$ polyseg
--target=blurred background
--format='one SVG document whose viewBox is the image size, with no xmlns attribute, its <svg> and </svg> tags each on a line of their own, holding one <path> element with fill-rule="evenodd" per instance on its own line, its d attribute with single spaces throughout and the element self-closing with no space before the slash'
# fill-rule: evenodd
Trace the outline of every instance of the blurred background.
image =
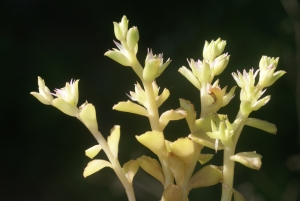
<svg viewBox="0 0 300 201">
<path fill-rule="evenodd" d="M 138 58 L 143 65 L 148 48 L 152 48 L 155 54 L 164 53 L 164 59 L 171 58 L 172 62 L 162 75 L 156 80 L 159 86 L 170 90 L 171 95 L 159 111 L 179 108 L 179 98 L 190 100 L 199 112 L 199 92 L 177 70 L 182 66 L 188 66 L 186 58 L 202 59 L 202 51 L 205 39 L 209 41 L 220 37 L 228 42 L 225 51 L 231 55 L 229 65 L 219 78 L 221 87 L 236 85 L 230 73 L 239 70 L 257 68 L 262 55 L 281 58 L 277 69 L 288 72 L 265 92 L 272 95 L 271 101 L 258 111 L 252 113 L 251 117 L 264 119 L 277 125 L 278 131 L 275 136 L 246 126 L 237 146 L 237 152 L 248 151 L 255 151 L 263 156 L 261 171 L 255 171 L 238 164 L 236 166 L 234 187 L 244 195 L 247 201 L 293 201 L 300 200 L 300 185 L 299 106 L 299 96 L 300 90 L 296 83 L 299 79 L 299 41 L 300 9 L 296 0 L 277 1 L 243 0 L 180 1 L 176 2 L 167 1 L 103 0 L 73 1 L 3 0 L 0 7 L 0 65 L 3 70 L 0 81 L 2 93 L 1 104 L 1 177 L 0 200 L 9 201 L 72 201 L 127 200 L 124 189 L 111 169 L 107 168 L 85 179 L 82 174 L 86 164 L 91 160 L 85 156 L 85 149 L 95 145 L 96 141 L 84 126 L 76 119 L 63 114 L 55 108 L 41 104 L 29 92 L 38 90 L 37 76 L 42 76 L 50 90 L 62 87 L 73 78 L 80 79 L 79 86 L 80 93 L 79 106 L 86 100 L 96 106 L 99 128 L 105 137 L 109 136 L 110 129 L 115 125 L 121 125 L 121 137 L 119 155 L 121 165 L 131 159 L 135 159 L 142 155 L 149 155 L 154 157 L 152 153 L 137 142 L 134 136 L 147 132 L 150 128 L 147 118 L 131 114 L 113 111 L 112 106 L 120 101 L 128 100 L 127 94 L 134 89 L 134 85 L 138 80 L 131 69 L 120 65 L 103 55 L 109 49 L 114 47 L 113 21 L 119 22 L 124 14 L 129 18 L 129 26 L 137 26 L 140 34 Z M 134 181 L 137 200 L 151 201 L 160 199 L 162 186 L 140 169 Z M 215 201 L 220 200 L 221 184 L 210 187 L 192 190 L 190 194 L 190 200 Z M 185 121 L 181 120 L 169 124 L 165 131 L 166 138 L 172 141 L 188 135 L 189 131 Z M 239 105 L 239 89 L 235 97 L 227 107 L 221 109 L 220 113 L 227 113 L 231 121 L 235 119 Z M 214 156 L 211 164 L 222 166 L 222 151 Z M 214 153 L 213 149 L 204 149 L 203 153 Z M 102 152 L 97 158 L 106 158 Z"/>
</svg>

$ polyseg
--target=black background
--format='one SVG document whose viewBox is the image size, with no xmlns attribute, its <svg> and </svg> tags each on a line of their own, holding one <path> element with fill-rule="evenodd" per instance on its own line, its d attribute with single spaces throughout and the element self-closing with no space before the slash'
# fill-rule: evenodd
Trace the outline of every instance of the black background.
<svg viewBox="0 0 300 201">
<path fill-rule="evenodd" d="M 162 75 L 156 80 L 159 86 L 170 90 L 171 96 L 160 109 L 160 112 L 179 107 L 178 97 L 192 101 L 199 112 L 199 95 L 196 89 L 182 76 L 177 72 L 182 65 L 188 66 L 186 58 L 202 59 L 202 50 L 205 40 L 221 38 L 227 41 L 226 51 L 231 55 L 229 65 L 219 78 L 222 87 L 235 85 L 231 72 L 258 67 L 258 63 L 262 55 L 280 57 L 278 69 L 289 72 L 265 92 L 272 95 L 271 101 L 258 111 L 252 113 L 251 117 L 264 119 L 276 124 L 278 129 L 277 135 L 273 135 L 251 128 L 245 128 L 237 146 L 237 152 L 246 151 L 256 151 L 264 156 L 261 171 L 252 170 L 236 163 L 235 181 L 234 186 L 244 194 L 246 200 L 267 201 L 291 201 L 300 200 L 299 157 L 299 136 L 296 103 L 296 47 L 293 26 L 280 1 L 241 0 L 181 1 L 111 1 L 103 0 L 73 1 L 3 0 L 0 7 L 0 65 L 3 70 L 1 74 L 1 170 L 2 178 L 0 200 L 21 201 L 75 201 L 126 200 L 125 192 L 111 169 L 105 169 L 85 179 L 82 175 L 84 167 L 90 160 L 85 156 L 84 151 L 97 143 L 92 136 L 77 119 L 65 115 L 56 109 L 42 104 L 28 93 L 37 90 L 37 76 L 42 76 L 50 90 L 63 87 L 71 78 L 80 79 L 79 86 L 80 95 L 79 105 L 87 100 L 95 105 L 100 130 L 106 138 L 113 125 L 121 125 L 121 137 L 119 155 L 121 164 L 145 154 L 153 157 L 153 154 L 137 142 L 134 136 L 149 130 L 150 126 L 146 118 L 131 114 L 113 111 L 112 106 L 118 102 L 128 100 L 126 93 L 134 89 L 134 84 L 138 79 L 130 68 L 123 67 L 103 55 L 109 49 L 114 47 L 113 21 L 119 22 L 124 14 L 129 18 L 129 26 L 137 26 L 140 34 L 138 58 L 143 65 L 148 48 L 152 48 L 155 54 L 163 52 L 165 60 L 170 57 L 173 61 Z M 162 186 L 140 169 L 134 181 L 137 200 L 159 200 Z M 220 200 L 221 184 L 214 186 L 190 191 L 190 200 Z M 189 134 L 184 120 L 170 123 L 165 131 L 166 138 L 172 141 Z M 239 105 L 239 89 L 235 97 L 227 107 L 221 109 L 220 113 L 227 113 L 231 121 L 235 118 Z M 210 163 L 222 166 L 222 152 L 218 152 Z M 204 149 L 204 153 L 214 153 L 214 150 Z M 97 158 L 106 158 L 102 152 Z M 298 153 L 298 161 L 294 159 Z"/>
</svg>

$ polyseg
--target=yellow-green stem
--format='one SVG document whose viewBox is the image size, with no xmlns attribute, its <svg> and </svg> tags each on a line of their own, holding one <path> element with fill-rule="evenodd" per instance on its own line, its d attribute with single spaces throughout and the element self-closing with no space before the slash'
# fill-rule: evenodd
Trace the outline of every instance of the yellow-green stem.
<svg viewBox="0 0 300 201">
<path fill-rule="evenodd" d="M 242 130 L 249 115 L 250 114 L 244 114 L 243 115 L 241 111 L 239 111 L 237 116 L 236 119 L 241 119 L 241 121 L 238 126 L 234 132 L 233 139 L 232 138 L 233 143 L 231 143 L 227 146 L 224 145 L 223 166 L 223 177 L 222 190 L 222 194 L 221 201 L 231 201 L 232 199 L 233 188 L 234 174 L 234 161 L 230 160 L 230 156 L 234 155 L 236 146 L 238 140 Z"/>
<path fill-rule="evenodd" d="M 90 131 L 100 145 L 103 150 L 107 156 L 112 166 L 112 168 L 123 185 L 126 191 L 127 197 L 128 197 L 128 201 L 136 201 L 133 188 L 131 183 L 128 181 L 122 168 L 121 167 L 119 162 L 117 158 L 114 157 L 109 148 L 107 142 L 104 138 L 102 134 L 98 131 L 91 131 L 90 129 Z"/>
</svg>

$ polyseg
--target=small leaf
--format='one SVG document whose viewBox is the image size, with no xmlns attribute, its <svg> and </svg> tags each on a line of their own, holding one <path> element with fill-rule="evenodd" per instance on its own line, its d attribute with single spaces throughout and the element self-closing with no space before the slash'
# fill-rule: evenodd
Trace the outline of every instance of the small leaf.
<svg viewBox="0 0 300 201">
<path fill-rule="evenodd" d="M 163 184 L 164 184 L 164 177 L 161 165 L 159 163 L 157 160 L 147 156 L 143 156 L 137 159 L 141 168 L 146 172 L 152 176 Z"/>
<path fill-rule="evenodd" d="M 169 165 L 173 174 L 177 185 L 181 186 L 184 180 L 185 176 L 186 168 L 186 164 L 181 158 L 174 154 L 175 153 L 170 152 L 169 154 L 168 152 L 168 157 Z"/>
<path fill-rule="evenodd" d="M 110 150 L 114 156 L 116 160 L 118 157 L 118 147 L 120 136 L 120 126 L 116 125 L 111 129 L 111 134 L 108 138 L 107 143 L 108 141 L 108 145 L 110 149 Z"/>
<path fill-rule="evenodd" d="M 189 164 L 190 163 L 192 158 L 194 154 L 194 142 L 190 139 L 186 137 L 187 138 L 180 138 L 174 142 L 170 144 L 170 147 L 173 153 L 174 153 L 180 158 L 187 164 Z"/>
<path fill-rule="evenodd" d="M 178 71 L 192 83 L 196 88 L 200 90 L 201 89 L 201 85 L 199 81 L 191 71 L 189 70 L 184 66 L 182 67 L 178 70 Z"/>
<path fill-rule="evenodd" d="M 130 101 L 126 101 L 128 102 L 120 102 L 112 107 L 114 108 L 112 109 L 124 112 L 127 112 L 136 114 L 144 116 L 148 117 L 146 116 L 148 116 L 148 112 L 145 108 Z"/>
<path fill-rule="evenodd" d="M 160 201 L 181 201 L 182 199 L 182 192 L 179 186 L 173 184 L 169 184 L 164 190 L 162 197 L 162 200 Z"/>
<path fill-rule="evenodd" d="M 129 161 L 124 164 L 122 169 L 124 170 L 125 174 L 126 177 L 131 184 L 132 184 L 132 181 L 139 168 L 139 164 L 138 160 L 131 160 Z"/>
<path fill-rule="evenodd" d="M 267 132 L 272 134 L 276 134 L 277 130 L 276 125 L 263 120 L 258 119 L 254 118 L 248 118 L 246 122 L 246 125 L 259 129 L 260 129 Z"/>
<path fill-rule="evenodd" d="M 97 159 L 95 160 L 93 160 L 87 164 L 86 168 L 84 170 L 83 175 L 85 178 L 98 171 L 105 167 L 111 167 L 111 163 L 105 160 L 101 160 Z"/>
<path fill-rule="evenodd" d="M 242 152 L 240 153 L 233 155 L 235 156 L 230 156 L 230 159 L 234 161 L 238 162 L 252 169 L 259 170 L 261 166 L 261 158 L 263 157 L 255 152 Z"/>
<path fill-rule="evenodd" d="M 204 131 L 200 130 L 196 131 L 189 135 L 188 137 L 193 140 L 193 141 L 197 143 L 205 146 L 215 150 L 215 140 L 208 137 L 206 133 Z M 219 144 L 217 148 L 218 150 L 222 150 L 224 148 L 222 144 Z"/>
<path fill-rule="evenodd" d="M 94 145 L 94 146 L 90 148 L 85 151 L 86 156 L 87 156 L 92 159 L 101 151 L 101 147 L 98 143 L 98 145 Z"/>
<path fill-rule="evenodd" d="M 153 130 L 155 131 L 150 131 L 143 134 L 139 136 L 136 136 L 137 140 L 142 144 L 148 148 L 154 153 L 157 155 L 162 155 L 166 154 L 166 148 L 164 136 L 162 132 L 157 131 Z"/>
<path fill-rule="evenodd" d="M 233 188 L 234 201 L 246 201 L 242 194 L 237 191 L 234 189 Z"/>
<path fill-rule="evenodd" d="M 56 98 L 52 101 L 52 105 L 64 113 L 70 116 L 76 117 L 78 115 L 79 111 L 79 109 L 75 106 L 65 101 L 64 99 L 60 98 Z"/>
<path fill-rule="evenodd" d="M 156 103 L 157 107 L 159 107 L 166 101 L 170 94 L 169 90 L 165 88 L 161 94 L 156 98 Z"/>
<path fill-rule="evenodd" d="M 127 57 L 121 52 L 117 50 L 112 51 L 110 50 L 108 51 L 103 55 L 107 56 L 120 64 L 124 66 L 130 66 L 131 64 Z"/>
<path fill-rule="evenodd" d="M 206 163 L 211 160 L 214 155 L 215 154 L 200 154 L 198 160 L 202 165 Z"/>
<path fill-rule="evenodd" d="M 163 130 L 169 122 L 169 121 L 174 120 L 179 120 L 185 118 L 186 114 L 186 112 L 185 111 L 181 109 L 176 109 L 178 110 L 173 111 L 175 110 L 169 110 L 165 112 L 160 116 L 159 121 L 162 128 Z"/>
<path fill-rule="evenodd" d="M 188 189 L 190 190 L 194 188 L 205 187 L 214 185 L 218 183 L 222 180 L 222 172 L 217 166 L 211 165 L 207 165 L 194 174 L 190 180 L 188 185 Z"/>
<path fill-rule="evenodd" d="M 83 108 L 81 110 L 79 114 L 80 119 L 88 129 L 94 131 L 98 131 L 98 127 L 96 113 L 95 108 L 92 104 L 86 103 L 87 104 L 83 104 Z"/>
</svg>

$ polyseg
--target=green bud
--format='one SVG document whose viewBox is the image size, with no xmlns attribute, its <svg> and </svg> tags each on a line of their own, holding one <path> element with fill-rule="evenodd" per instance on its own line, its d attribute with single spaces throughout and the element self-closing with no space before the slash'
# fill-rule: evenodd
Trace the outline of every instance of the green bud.
<svg viewBox="0 0 300 201">
<path fill-rule="evenodd" d="M 260 59 L 259 66 L 260 70 L 265 70 L 271 65 L 275 68 L 277 67 L 279 59 L 279 57 L 276 58 L 276 59 L 273 57 L 262 56 L 261 61 Z"/>
<path fill-rule="evenodd" d="M 155 79 L 158 72 L 159 64 L 160 64 L 160 60 L 155 59 L 151 59 L 147 61 L 143 71 L 143 79 L 148 82 L 152 82 Z"/>
<path fill-rule="evenodd" d="M 126 40 L 127 42 L 127 44 L 130 50 L 133 50 L 137 43 L 139 39 L 139 33 L 137 27 L 134 27 L 130 28 L 127 34 Z"/>
<path fill-rule="evenodd" d="M 119 41 L 123 40 L 123 37 L 121 29 L 119 23 L 115 22 L 113 22 L 114 28 L 114 32 L 115 36 Z"/>
<path fill-rule="evenodd" d="M 128 24 L 129 20 L 126 19 L 128 18 L 124 15 L 122 18 L 120 23 L 119 23 L 121 31 L 122 31 L 122 37 L 125 38 L 128 30 Z"/>
<path fill-rule="evenodd" d="M 199 71 L 198 74 L 199 75 L 201 76 L 199 77 L 202 84 L 205 83 L 210 83 L 211 81 L 211 69 L 209 64 L 205 61 L 203 61 L 200 65 L 200 69 L 197 70 Z"/>
<path fill-rule="evenodd" d="M 212 40 L 211 43 L 208 43 L 206 40 L 205 43 L 203 51 L 203 57 L 204 59 L 212 62 L 214 59 L 222 53 L 226 45 L 226 41 L 222 40 L 222 42 L 220 38 L 219 38 L 215 41 Z"/>
<path fill-rule="evenodd" d="M 223 54 L 217 57 L 212 64 L 212 69 L 214 69 L 213 72 L 214 75 L 218 75 L 222 73 L 223 71 L 227 66 L 229 61 L 230 55 L 229 56 L 227 52 L 226 54 Z"/>
</svg>

